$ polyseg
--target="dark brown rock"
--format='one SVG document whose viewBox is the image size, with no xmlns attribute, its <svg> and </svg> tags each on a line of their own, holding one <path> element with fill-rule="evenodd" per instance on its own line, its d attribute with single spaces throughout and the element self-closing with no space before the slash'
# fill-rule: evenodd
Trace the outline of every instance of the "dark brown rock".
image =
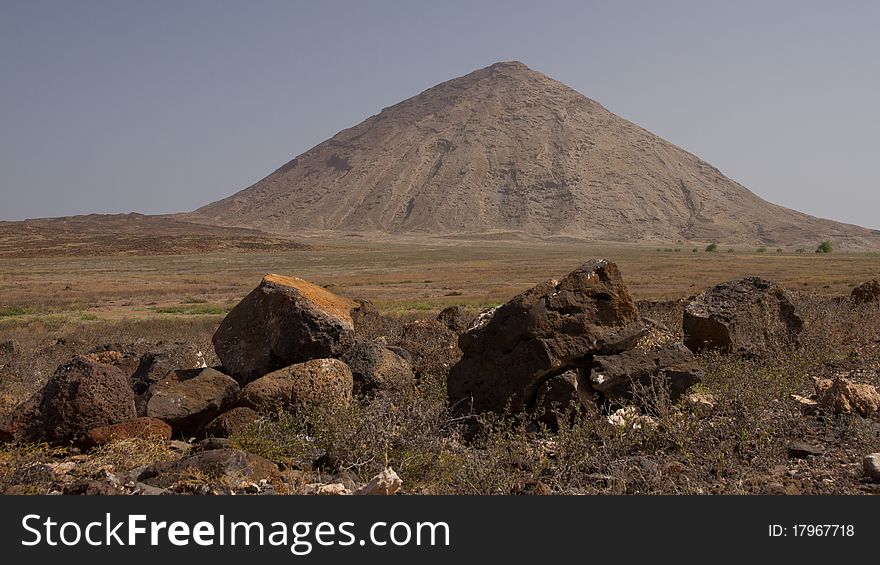
<svg viewBox="0 0 880 565">
<path fill-rule="evenodd" d="M 174 431 L 189 436 L 196 435 L 203 427 L 235 402 L 239 389 L 238 383 L 230 377 L 210 368 L 191 370 L 179 370 L 168 373 L 165 378 L 151 385 L 145 394 L 145 416 L 159 419 L 171 425 Z"/>
<path fill-rule="evenodd" d="M 880 280 L 876 279 L 872 279 L 854 288 L 851 294 L 852 299 L 855 303 L 859 304 L 876 302 L 880 301 Z"/>
<path fill-rule="evenodd" d="M 588 387 L 584 387 L 581 381 L 585 378 L 583 369 L 572 369 L 550 378 L 541 385 L 536 396 L 536 400 L 533 411 L 537 416 L 537 421 L 545 425 L 552 431 L 558 431 L 563 423 L 562 417 L 568 412 L 573 417 L 576 406 L 588 407 L 593 402 Z"/>
<path fill-rule="evenodd" d="M 354 327 L 351 312 L 358 304 L 301 279 L 270 274 L 265 276 L 259 286 L 240 302 L 225 318 L 213 337 L 215 350 L 225 369 L 243 384 L 286 366 L 313 359 L 339 356 L 352 344 Z"/>
<path fill-rule="evenodd" d="M 446 325 L 452 331 L 457 334 L 460 334 L 467 330 L 472 320 L 472 316 L 469 316 L 466 309 L 461 306 L 451 306 L 442 310 L 437 316 L 437 320 Z"/>
<path fill-rule="evenodd" d="M 240 406 L 232 409 L 220 415 L 209 423 L 204 429 L 203 433 L 206 437 L 223 438 L 227 438 L 244 429 L 251 424 L 259 419 L 260 415 L 255 411 L 248 407 Z"/>
<path fill-rule="evenodd" d="M 144 470 L 137 479 L 148 485 L 166 488 L 197 475 L 201 478 L 235 483 L 241 481 L 280 480 L 280 474 L 276 465 L 262 457 L 233 448 L 226 448 L 202 451 L 176 461 L 157 463 Z"/>
<path fill-rule="evenodd" d="M 345 363 L 336 359 L 318 359 L 292 365 L 266 375 L 246 385 L 242 391 L 240 399 L 242 404 L 255 410 L 276 409 L 294 410 L 302 407 L 319 408 L 323 407 L 344 406 L 351 402 L 353 387 L 353 379 L 351 371 Z"/>
<path fill-rule="evenodd" d="M 547 378 L 574 367 L 588 365 L 594 355 L 619 353 L 630 348 L 645 333 L 636 306 L 623 282 L 615 264 L 602 260 L 593 260 L 558 281 L 552 280 L 544 282 L 514 298 L 477 322 L 474 327 L 458 338 L 463 358 L 452 367 L 448 381 L 448 399 L 456 411 L 503 412 L 507 406 L 513 411 L 519 411 L 533 404 L 538 390 Z"/>
<path fill-rule="evenodd" d="M 90 479 L 81 479 L 64 486 L 63 495 L 88 496 L 98 496 L 117 495 L 122 494 L 118 488 L 105 481 L 94 480 Z"/>
<path fill-rule="evenodd" d="M 362 396 L 368 396 L 380 389 L 394 389 L 412 385 L 414 376 L 412 366 L 398 354 L 383 346 L 373 342 L 361 341 L 346 351 L 341 360 L 347 364 L 351 370 L 353 377 L 355 394 Z"/>
<path fill-rule="evenodd" d="M 80 439 L 92 429 L 128 421 L 136 417 L 134 395 L 129 386 L 127 377 L 116 367 L 93 362 L 83 357 L 76 357 L 56 370 L 44 387 L 22 406 L 12 421 L 9 431 L 15 439 L 26 441 L 45 441 L 62 444 L 73 442 Z"/>
<path fill-rule="evenodd" d="M 146 352 L 141 356 L 137 367 L 131 376 L 132 388 L 136 394 L 141 395 L 153 384 L 161 380 L 171 371 L 205 368 L 206 366 L 204 354 L 195 345 L 186 343 L 174 343 Z"/>
<path fill-rule="evenodd" d="M 796 459 L 805 459 L 811 456 L 817 457 L 823 455 L 826 451 L 820 446 L 807 443 L 803 441 L 795 441 L 790 444 L 789 445 L 787 450 L 789 458 Z"/>
<path fill-rule="evenodd" d="M 634 383 L 648 388 L 660 384 L 666 387 L 673 403 L 692 386 L 700 381 L 704 373 L 697 364 L 692 353 L 682 344 L 643 349 L 635 349 L 614 355 L 600 355 L 594 357 L 589 378 L 589 386 L 609 400 L 615 401 L 633 399 L 634 395 Z"/>
<path fill-rule="evenodd" d="M 171 438 L 172 428 L 161 420 L 155 418 L 139 417 L 126 422 L 94 428 L 88 432 L 81 441 L 82 448 L 91 448 L 108 444 L 116 441 L 128 439 L 167 440 Z"/>
<path fill-rule="evenodd" d="M 774 348 L 795 346 L 804 324 L 796 312 L 789 294 L 777 284 L 760 278 L 751 277 L 722 283 L 695 298 L 686 306 L 683 319 L 684 343 L 692 352 L 715 349 L 725 352 L 743 350 L 752 352 Z"/>
</svg>

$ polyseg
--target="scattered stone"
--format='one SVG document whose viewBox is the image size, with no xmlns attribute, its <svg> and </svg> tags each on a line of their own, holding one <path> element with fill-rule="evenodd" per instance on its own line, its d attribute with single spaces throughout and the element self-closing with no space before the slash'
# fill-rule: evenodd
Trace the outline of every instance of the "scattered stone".
<svg viewBox="0 0 880 565">
<path fill-rule="evenodd" d="M 690 301 L 685 309 L 683 320 L 684 342 L 691 351 L 717 350 L 728 352 L 740 350 L 754 351 L 783 346 L 797 345 L 799 335 L 803 327 L 803 322 L 796 312 L 789 294 L 777 284 L 760 278 L 750 277 L 720 284 Z"/>
<path fill-rule="evenodd" d="M 126 422 L 94 428 L 88 432 L 81 441 L 81 446 L 87 449 L 108 444 L 117 441 L 126 439 L 169 440 L 172 434 L 172 427 L 159 419 L 146 417 L 139 417 Z"/>
<path fill-rule="evenodd" d="M 193 444 L 192 452 L 207 451 L 217 449 L 224 449 L 233 447 L 231 440 L 227 438 L 206 438 Z"/>
<path fill-rule="evenodd" d="M 607 417 L 607 422 L 611 425 L 621 430 L 626 431 L 632 430 L 637 431 L 644 429 L 656 429 L 658 426 L 657 420 L 650 416 L 642 415 L 635 406 L 626 406 L 615 411 Z"/>
<path fill-rule="evenodd" d="M 387 467 L 377 475 L 366 485 L 354 493 L 356 495 L 393 495 L 398 492 L 402 485 L 402 481 L 393 469 Z"/>
<path fill-rule="evenodd" d="M 863 462 L 863 466 L 866 474 L 875 481 L 880 481 L 880 453 L 873 453 L 864 457 Z"/>
<path fill-rule="evenodd" d="M 240 406 L 232 409 L 220 415 L 209 423 L 205 428 L 203 432 L 206 437 L 227 438 L 241 431 L 260 418 L 260 414 L 248 407 Z"/>
<path fill-rule="evenodd" d="M 132 387 L 136 395 L 141 395 L 153 384 L 162 380 L 171 371 L 205 368 L 207 367 L 204 354 L 195 345 L 184 343 L 174 343 L 155 350 L 150 351 L 142 355 L 138 365 L 131 377 Z"/>
<path fill-rule="evenodd" d="M 461 334 L 467 330 L 471 323 L 472 319 L 468 314 L 466 309 L 461 306 L 450 306 L 442 310 L 437 317 L 438 321 L 446 325 L 452 331 L 457 334 Z"/>
<path fill-rule="evenodd" d="M 674 402 L 693 385 L 701 381 L 703 372 L 694 359 L 693 355 L 682 343 L 652 349 L 635 349 L 613 355 L 598 355 L 594 357 L 588 384 L 607 399 L 616 401 L 634 399 L 633 385 L 637 384 L 647 389 L 659 383 L 667 388 L 670 400 Z"/>
<path fill-rule="evenodd" d="M 812 414 L 817 411 L 819 406 L 817 401 L 800 395 L 795 394 L 791 394 L 790 397 L 793 400 L 799 405 L 801 409 L 804 414 Z"/>
<path fill-rule="evenodd" d="M 305 486 L 305 494 L 329 496 L 340 496 L 351 495 L 352 491 L 346 487 L 341 483 L 332 483 L 328 484 L 312 483 Z"/>
<path fill-rule="evenodd" d="M 174 430 L 188 437 L 196 435 L 205 425 L 234 403 L 239 390 L 238 383 L 230 377 L 210 368 L 183 371 L 179 370 L 170 372 L 164 379 L 151 385 L 144 397 L 146 401 L 144 415 L 162 420 L 171 425 Z"/>
<path fill-rule="evenodd" d="M 338 357 L 352 344 L 354 325 L 350 310 L 361 306 L 351 300 L 337 296 L 318 286 L 298 278 L 270 274 L 265 276 L 259 286 L 230 311 L 213 337 L 215 350 L 225 369 L 243 384 L 276 370 L 293 364 L 320 358 Z"/>
<path fill-rule="evenodd" d="M 855 303 L 860 304 L 876 302 L 880 301 L 880 280 L 876 279 L 872 279 L 854 288 L 851 294 L 851 298 Z"/>
<path fill-rule="evenodd" d="M 708 393 L 694 392 L 686 395 L 684 398 L 685 403 L 693 413 L 703 417 L 707 416 L 713 412 L 717 406 L 717 399 L 712 395 Z"/>
<path fill-rule="evenodd" d="M 134 395 L 129 386 L 128 380 L 119 369 L 110 365 L 95 363 L 83 357 L 77 357 L 58 367 L 45 386 L 23 405 L 13 419 L 8 429 L 9 435 L 20 441 L 42 441 L 63 444 L 79 440 L 94 428 L 121 423 L 136 418 Z"/>
<path fill-rule="evenodd" d="M 840 414 L 848 414 L 853 413 L 866 418 L 873 416 L 880 410 L 880 393 L 873 385 L 855 383 L 843 376 L 837 376 L 832 379 L 818 379 L 815 384 L 818 405 L 824 410 Z"/>
<path fill-rule="evenodd" d="M 826 452 L 822 447 L 801 441 L 793 441 L 788 447 L 788 457 L 794 459 L 805 459 L 811 456 L 821 456 Z"/>
<path fill-rule="evenodd" d="M 354 384 L 354 392 L 359 396 L 367 397 L 381 389 L 395 389 L 412 385 L 414 377 L 412 367 L 409 362 L 396 353 L 378 344 L 368 341 L 360 341 L 346 351 L 341 360 L 346 363 L 351 370 Z"/>
<path fill-rule="evenodd" d="M 349 404 L 352 398 L 353 382 L 352 372 L 345 363 L 336 359 L 317 359 L 286 367 L 268 374 L 246 385 L 242 391 L 241 402 L 246 406 L 256 410 L 269 408 L 294 409 L 301 407 L 309 407 L 318 408 L 332 406 L 344 406 Z"/>
<path fill-rule="evenodd" d="M 189 453 L 192 449 L 193 445 L 187 441 L 177 440 L 171 440 L 168 445 L 169 449 L 178 453 L 183 454 Z"/>
<path fill-rule="evenodd" d="M 122 493 L 119 488 L 105 481 L 86 479 L 81 479 L 65 485 L 62 491 L 64 495 L 90 496 L 103 495 L 117 495 Z"/>
<path fill-rule="evenodd" d="M 151 496 L 162 495 L 169 495 L 173 493 L 166 489 L 152 486 L 141 482 L 137 482 L 131 492 L 131 495 Z"/>
<path fill-rule="evenodd" d="M 537 391 L 549 375 L 558 374 L 588 361 L 592 356 L 619 353 L 631 348 L 645 333 L 636 306 L 622 280 L 615 264 L 602 260 L 593 260 L 559 280 L 546 281 L 521 294 L 491 313 L 483 314 L 468 331 L 459 337 L 459 346 L 463 353 L 462 359 L 452 367 L 448 380 L 448 395 L 451 406 L 458 412 L 519 411 L 535 403 Z"/>
<path fill-rule="evenodd" d="M 164 488 L 168 488 L 179 482 L 189 480 L 195 477 L 220 481 L 231 484 L 239 484 L 243 481 L 276 480 L 280 479 L 280 474 L 275 464 L 259 456 L 236 449 L 227 448 L 199 452 L 176 461 L 164 462 L 152 465 L 143 471 L 138 480 L 148 485 Z"/>
</svg>

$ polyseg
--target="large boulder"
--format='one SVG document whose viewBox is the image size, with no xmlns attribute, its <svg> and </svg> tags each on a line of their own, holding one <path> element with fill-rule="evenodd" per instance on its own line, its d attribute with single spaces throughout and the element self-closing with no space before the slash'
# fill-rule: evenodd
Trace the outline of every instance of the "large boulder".
<svg viewBox="0 0 880 565">
<path fill-rule="evenodd" d="M 355 394 L 359 396 L 368 396 L 380 389 L 392 389 L 411 385 L 414 377 L 412 367 L 409 362 L 393 351 L 374 342 L 366 341 L 360 341 L 350 348 L 341 358 L 351 370 L 353 377 Z"/>
<path fill-rule="evenodd" d="M 546 281 L 519 295 L 476 322 L 473 327 L 459 337 L 459 346 L 464 356 L 450 371 L 447 390 L 450 403 L 458 411 L 519 411 L 534 404 L 538 390 L 549 377 L 579 366 L 588 366 L 593 356 L 619 353 L 632 347 L 644 334 L 645 329 L 635 304 L 622 280 L 617 265 L 603 260 L 593 260 L 559 280 Z"/>
<path fill-rule="evenodd" d="M 787 291 L 775 283 L 760 278 L 751 277 L 720 284 L 698 296 L 687 304 L 683 317 L 684 343 L 691 351 L 716 350 L 727 352 L 741 350 L 753 352 L 769 349 L 796 345 L 803 324 Z"/>
<path fill-rule="evenodd" d="M 667 389 L 671 401 L 675 402 L 692 386 L 700 381 L 704 373 L 697 364 L 692 353 L 681 343 L 672 345 L 635 349 L 614 355 L 598 355 L 593 358 L 593 364 L 590 371 L 589 384 L 591 389 L 602 394 L 603 398 L 614 401 L 629 400 L 634 399 L 634 386 L 640 386 L 648 389 L 659 384 Z"/>
<path fill-rule="evenodd" d="M 852 300 L 857 304 L 877 302 L 880 301 L 880 280 L 876 279 L 872 279 L 854 288 L 851 294 Z"/>
<path fill-rule="evenodd" d="M 161 380 L 171 371 L 203 368 L 207 366 L 203 352 L 197 346 L 187 343 L 172 343 L 147 352 L 142 355 L 136 368 L 133 372 L 131 379 L 132 387 L 135 393 L 139 395 L 144 393 L 151 385 Z"/>
<path fill-rule="evenodd" d="M 213 336 L 215 350 L 226 371 L 244 384 L 283 367 L 317 358 L 339 357 L 353 342 L 354 326 L 351 311 L 360 307 L 356 302 L 333 294 L 325 289 L 298 278 L 269 274 L 264 277 L 260 285 L 231 310 Z"/>
<path fill-rule="evenodd" d="M 19 441 L 44 441 L 61 444 L 77 441 L 94 428 L 116 424 L 136 418 L 135 399 L 127 378 L 120 370 L 113 366 L 94 362 L 80 356 L 60 366 L 49 379 L 45 386 L 21 406 L 8 427 L 8 435 Z"/>
<path fill-rule="evenodd" d="M 253 381 L 244 387 L 240 396 L 240 404 L 255 410 L 270 410 L 279 409 L 290 410 L 345 406 L 351 402 L 353 387 L 352 372 L 345 363 L 336 359 L 316 359 L 303 363 L 295 364 L 273 372 Z"/>
<path fill-rule="evenodd" d="M 144 416 L 159 419 L 171 425 L 174 430 L 187 436 L 196 435 L 201 428 L 234 403 L 239 392 L 239 385 L 234 379 L 211 368 L 190 370 L 179 370 L 168 373 L 165 378 L 151 385 L 144 396 L 145 403 Z"/>
</svg>

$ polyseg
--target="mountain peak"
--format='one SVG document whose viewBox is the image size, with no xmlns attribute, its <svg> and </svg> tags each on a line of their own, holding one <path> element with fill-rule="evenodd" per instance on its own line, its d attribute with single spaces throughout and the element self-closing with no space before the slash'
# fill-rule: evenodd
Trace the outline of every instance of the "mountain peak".
<svg viewBox="0 0 880 565">
<path fill-rule="evenodd" d="M 233 227 L 250 227 L 278 233 L 329 230 L 349 232 L 440 235 L 513 233 L 536 237 L 572 237 L 599 240 L 658 242 L 715 241 L 733 244 L 812 244 L 826 238 L 850 247 L 877 241 L 877 236 L 864 229 L 812 217 L 768 203 L 695 156 L 625 120 L 567 86 L 517 61 L 504 61 L 447 81 L 394 105 L 301 154 L 253 186 L 185 216 L 188 220 Z"/>
</svg>

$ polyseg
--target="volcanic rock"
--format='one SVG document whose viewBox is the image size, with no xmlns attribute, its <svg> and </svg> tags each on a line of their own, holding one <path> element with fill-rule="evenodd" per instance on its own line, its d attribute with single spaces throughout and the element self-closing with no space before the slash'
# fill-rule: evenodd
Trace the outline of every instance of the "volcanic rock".
<svg viewBox="0 0 880 565">
<path fill-rule="evenodd" d="M 227 438 L 242 430 L 260 418 L 260 414 L 248 407 L 240 406 L 223 413 L 213 420 L 204 428 L 203 432 L 206 437 L 223 438 Z"/>
<path fill-rule="evenodd" d="M 270 274 L 265 276 L 259 286 L 230 311 L 212 338 L 215 350 L 226 371 L 244 384 L 278 369 L 297 363 L 319 358 L 338 357 L 352 344 L 354 326 L 350 311 L 359 306 L 354 301 L 335 295 L 323 288 L 298 278 Z"/>
<path fill-rule="evenodd" d="M 167 440 L 171 438 L 172 432 L 172 427 L 157 418 L 139 417 L 126 422 L 94 428 L 88 432 L 81 441 L 82 447 L 89 448 L 105 445 L 116 441 L 128 439 Z"/>
<path fill-rule="evenodd" d="M 352 372 L 345 363 L 336 359 L 317 359 L 308 362 L 292 365 L 268 374 L 247 384 L 242 391 L 240 398 L 242 404 L 255 410 L 268 409 L 284 409 L 337 407 L 349 404 L 352 398 L 353 384 Z"/>
<path fill-rule="evenodd" d="M 593 356 L 619 353 L 632 347 L 645 333 L 636 306 L 622 280 L 616 264 L 602 260 L 593 260 L 559 280 L 548 280 L 513 298 L 458 338 L 463 358 L 451 368 L 447 390 L 450 403 L 458 411 L 519 411 L 534 404 L 537 392 L 546 380 L 573 367 L 590 365 Z"/>
<path fill-rule="evenodd" d="M 77 357 L 58 367 L 45 386 L 21 406 L 7 430 L 16 440 L 31 441 L 45 441 L 62 444 L 78 440 L 94 428 L 116 424 L 136 418 L 135 400 L 126 376 L 118 369 L 110 365 L 96 363 L 83 357 Z"/>
<path fill-rule="evenodd" d="M 702 369 L 696 364 L 693 354 L 682 343 L 673 345 L 646 349 L 635 349 L 614 355 L 598 355 L 594 357 L 589 379 L 589 384 L 592 389 L 600 393 L 607 399 L 616 401 L 633 398 L 634 392 L 633 388 L 636 384 L 648 389 L 657 384 L 667 387 L 670 399 L 673 403 L 692 386 L 700 381 L 703 375 Z"/>
<path fill-rule="evenodd" d="M 145 416 L 162 420 L 171 425 L 174 430 L 187 436 L 196 435 L 202 427 L 215 418 L 224 410 L 233 404 L 239 391 L 238 383 L 230 377 L 210 368 L 203 369 L 171 371 L 165 378 L 150 386 L 145 395 Z"/>
<path fill-rule="evenodd" d="M 397 388 L 413 384 L 413 369 L 409 362 L 396 353 L 376 343 L 367 341 L 360 341 L 350 348 L 341 358 L 351 369 L 354 382 L 354 392 L 359 396 L 367 396 L 379 389 L 390 388 Z"/>
<path fill-rule="evenodd" d="M 796 345 L 804 323 L 796 312 L 789 294 L 778 285 L 770 281 L 754 277 L 750 277 L 720 284 L 695 298 L 686 306 L 683 319 L 684 343 L 692 352 L 715 349 L 725 352 L 740 350 L 753 351 Z"/>
<path fill-rule="evenodd" d="M 856 303 L 870 303 L 880 301 L 880 280 L 876 279 L 872 279 L 854 288 L 851 294 L 852 300 Z"/>
</svg>

